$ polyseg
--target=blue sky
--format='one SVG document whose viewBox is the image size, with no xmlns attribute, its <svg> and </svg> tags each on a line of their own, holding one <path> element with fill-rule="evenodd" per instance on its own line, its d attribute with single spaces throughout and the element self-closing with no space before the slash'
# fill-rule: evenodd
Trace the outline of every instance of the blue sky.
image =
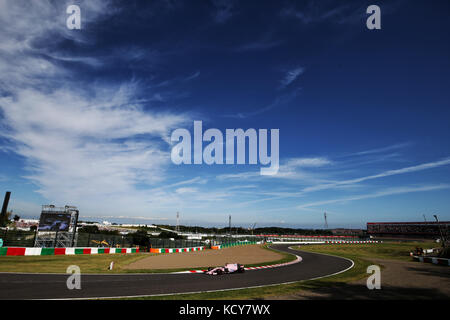
<svg viewBox="0 0 450 320">
<path fill-rule="evenodd" d="M 0 0 L 0 165 L 0 190 L 12 191 L 10 209 L 22 216 L 38 216 L 41 204 L 78 205 L 82 219 L 158 223 L 174 223 L 176 212 L 180 212 L 182 224 L 225 226 L 231 213 L 233 224 L 247 226 L 254 224 L 305 227 L 323 227 L 323 212 L 327 212 L 330 227 L 364 227 L 368 221 L 421 221 L 437 213 L 442 220 L 450 220 L 450 105 L 450 54 L 448 14 L 450 7 L 449 1 L 218 1 L 20 1 Z M 260 165 L 174 165 L 170 159 L 170 135 L 177 128 L 193 130 L 193 120 L 201 120 L 204 128 L 280 129 L 280 169 L 276 176 L 260 176 Z M 65 9 L 70 4 L 79 4 L 81 11 L 82 30 L 67 30 Z M 366 9 L 371 3 L 381 7 L 381 30 L 368 30 Z"/>
</svg>

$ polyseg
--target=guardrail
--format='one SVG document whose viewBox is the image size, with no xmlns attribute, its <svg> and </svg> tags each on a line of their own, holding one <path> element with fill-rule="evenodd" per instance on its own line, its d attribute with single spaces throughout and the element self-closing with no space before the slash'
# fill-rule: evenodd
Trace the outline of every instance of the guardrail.
<svg viewBox="0 0 450 320">
<path fill-rule="evenodd" d="M 211 249 L 218 250 L 222 249 L 223 248 L 238 246 L 243 245 L 247 245 L 258 244 L 261 242 L 253 241 L 245 241 L 243 242 L 225 243 L 224 244 L 216 245 L 211 246 Z"/>
<path fill-rule="evenodd" d="M 412 255 L 413 259 L 417 261 L 422 262 L 431 263 L 439 265 L 450 266 L 450 259 L 445 258 L 431 257 L 416 256 Z"/>
</svg>

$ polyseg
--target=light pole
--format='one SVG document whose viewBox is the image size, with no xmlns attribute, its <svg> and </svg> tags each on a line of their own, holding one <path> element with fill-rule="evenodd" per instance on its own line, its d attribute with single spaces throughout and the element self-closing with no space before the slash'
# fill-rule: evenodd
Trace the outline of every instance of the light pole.
<svg viewBox="0 0 450 320">
<path fill-rule="evenodd" d="M 439 220 L 438 219 L 437 215 L 433 215 L 438 224 L 438 227 L 440 234 L 443 248 L 445 248 L 445 241 L 446 241 L 442 232 Z"/>
</svg>

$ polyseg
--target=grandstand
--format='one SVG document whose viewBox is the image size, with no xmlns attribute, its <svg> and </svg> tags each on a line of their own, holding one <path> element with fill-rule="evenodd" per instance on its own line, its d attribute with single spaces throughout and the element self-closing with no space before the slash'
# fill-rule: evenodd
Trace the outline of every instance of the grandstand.
<svg viewBox="0 0 450 320">
<path fill-rule="evenodd" d="M 371 222 L 367 222 L 367 234 L 374 237 L 389 237 L 402 238 L 400 237 L 409 238 L 431 238 L 435 239 L 440 237 L 440 229 L 444 235 L 450 235 L 450 221 L 443 221 L 439 222 Z"/>
</svg>

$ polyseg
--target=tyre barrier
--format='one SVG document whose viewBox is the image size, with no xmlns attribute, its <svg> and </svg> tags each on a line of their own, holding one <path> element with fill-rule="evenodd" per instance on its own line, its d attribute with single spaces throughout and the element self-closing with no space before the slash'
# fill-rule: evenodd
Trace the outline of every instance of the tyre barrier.
<svg viewBox="0 0 450 320">
<path fill-rule="evenodd" d="M 133 253 L 139 253 L 139 248 L 77 248 L 74 247 L 70 248 L 46 248 L 24 247 L 0 247 L 0 256 L 33 256 L 56 255 L 77 255 L 100 254 L 110 254 Z"/>
<path fill-rule="evenodd" d="M 431 263 L 439 265 L 448 266 L 450 266 L 450 259 L 433 257 L 429 257 L 417 256 L 412 255 L 413 259 L 420 262 Z"/>
<path fill-rule="evenodd" d="M 151 248 L 150 251 L 152 253 L 173 253 L 186 252 L 201 251 L 205 249 L 205 247 L 192 247 L 190 248 Z"/>
<path fill-rule="evenodd" d="M 211 249 L 218 250 L 229 247 L 231 247 L 243 245 L 251 245 L 258 244 L 261 242 L 253 241 L 244 241 L 242 242 L 237 242 L 224 244 L 211 246 Z"/>
</svg>

